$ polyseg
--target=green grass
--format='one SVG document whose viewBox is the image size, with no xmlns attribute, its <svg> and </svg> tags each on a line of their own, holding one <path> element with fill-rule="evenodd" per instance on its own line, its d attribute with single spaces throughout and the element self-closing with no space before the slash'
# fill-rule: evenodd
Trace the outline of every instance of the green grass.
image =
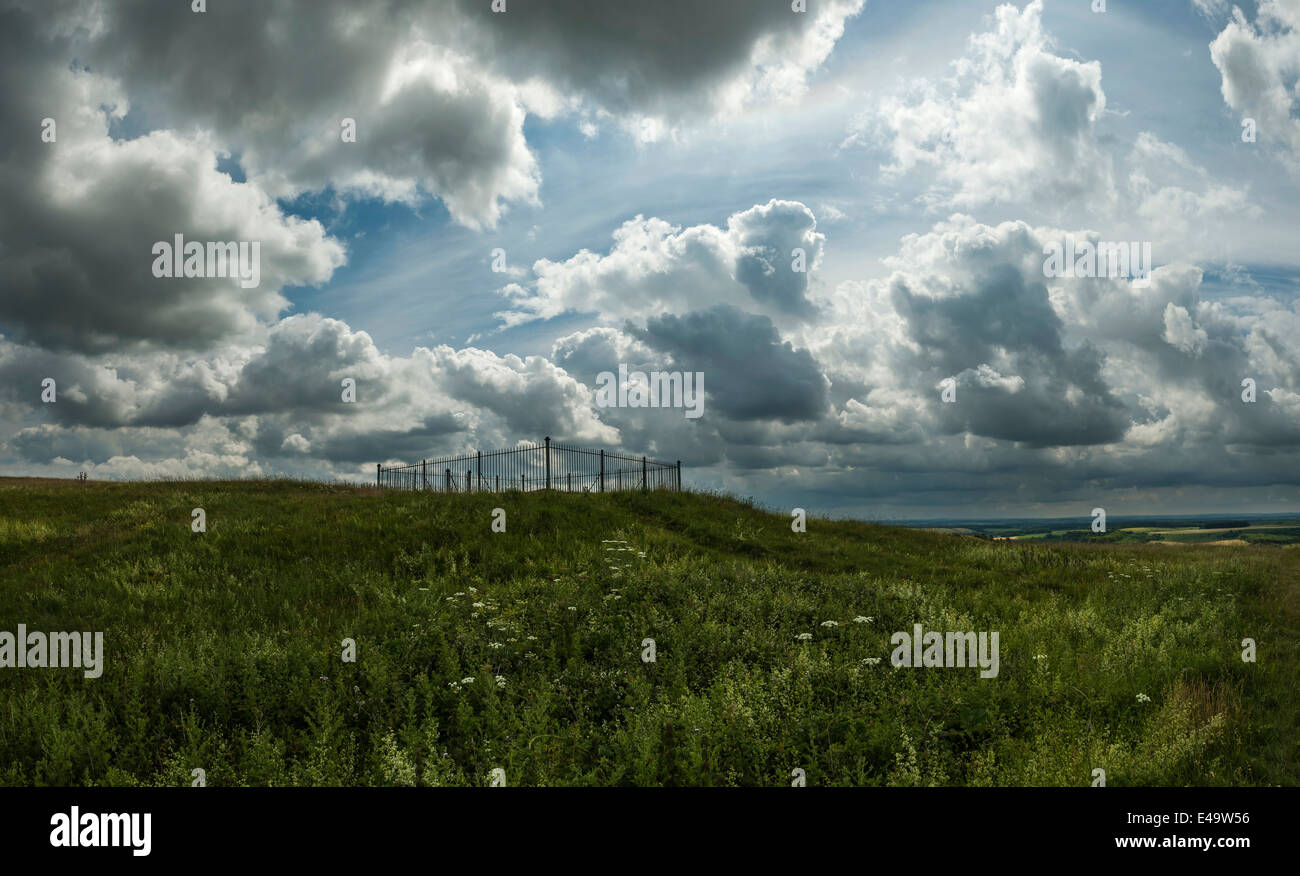
<svg viewBox="0 0 1300 876">
<path fill-rule="evenodd" d="M 810 519 L 807 534 L 792 533 L 788 519 L 731 499 L 693 494 L 439 496 L 288 482 L 88 484 L 0 481 L 0 630 L 103 630 L 107 654 L 102 678 L 88 680 L 76 669 L 0 669 L 0 785 L 183 785 L 202 767 L 209 785 L 368 784 L 483 785 L 498 766 L 510 785 L 785 785 L 800 767 L 811 785 L 1089 785 L 1094 767 L 1106 769 L 1108 785 L 1297 784 L 1298 551 L 1273 548 L 1005 542 L 851 522 Z M 975 669 L 893 669 L 888 635 L 916 623 L 930 630 L 1000 631 L 1000 675 L 982 680 Z M 1258 641 L 1258 663 L 1239 659 L 1244 636 Z M 190 532 L 194 507 L 206 509 L 208 532 Z M 507 532 L 491 532 L 492 508 L 507 511 Z M 341 661 L 343 638 L 357 641 L 357 662 Z M 656 641 L 657 662 L 641 661 L 643 638 Z"/>
</svg>

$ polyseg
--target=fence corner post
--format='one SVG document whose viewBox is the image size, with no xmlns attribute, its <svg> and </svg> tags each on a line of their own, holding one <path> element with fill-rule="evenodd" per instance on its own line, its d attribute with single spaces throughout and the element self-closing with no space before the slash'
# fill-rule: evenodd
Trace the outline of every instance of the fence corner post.
<svg viewBox="0 0 1300 876">
<path fill-rule="evenodd" d="M 376 478 L 376 485 L 377 489 L 381 488 L 381 481 L 382 463 L 377 463 Z"/>
</svg>

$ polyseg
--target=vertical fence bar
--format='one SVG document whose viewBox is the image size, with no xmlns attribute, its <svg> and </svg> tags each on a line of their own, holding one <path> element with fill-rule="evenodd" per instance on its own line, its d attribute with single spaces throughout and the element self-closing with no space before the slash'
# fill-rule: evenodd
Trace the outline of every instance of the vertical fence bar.
<svg viewBox="0 0 1300 876">
<path fill-rule="evenodd" d="M 646 476 L 646 458 L 644 455 L 642 458 L 642 489 L 643 491 L 647 489 Z"/>
<path fill-rule="evenodd" d="M 603 494 L 605 490 L 605 451 L 601 448 L 600 455 L 600 490 Z"/>
<path fill-rule="evenodd" d="M 377 489 L 382 487 L 381 481 L 382 467 L 382 463 L 377 463 L 376 482 Z"/>
<path fill-rule="evenodd" d="M 551 468 L 550 445 L 550 436 L 545 436 L 545 467 L 546 475 L 545 488 L 550 491 L 551 485 Z"/>
<path fill-rule="evenodd" d="M 677 459 L 676 466 L 676 489 L 679 493 L 681 490 L 681 461 Z"/>
<path fill-rule="evenodd" d="M 482 486 L 482 453 L 480 449 L 477 453 L 477 471 L 478 487 L 481 492 Z"/>
<path fill-rule="evenodd" d="M 451 491 L 451 472 L 449 467 L 445 471 L 445 492 L 450 493 Z"/>
</svg>

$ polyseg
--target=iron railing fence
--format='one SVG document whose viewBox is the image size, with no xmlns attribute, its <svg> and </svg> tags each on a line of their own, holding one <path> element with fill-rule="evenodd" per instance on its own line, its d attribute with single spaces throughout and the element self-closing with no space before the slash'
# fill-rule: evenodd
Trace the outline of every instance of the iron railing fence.
<svg viewBox="0 0 1300 876">
<path fill-rule="evenodd" d="M 606 451 L 554 443 L 547 436 L 542 444 L 527 444 L 507 450 L 479 451 L 474 454 L 430 459 L 407 465 L 386 467 L 377 464 L 376 486 L 382 489 L 423 490 L 446 492 L 485 492 L 555 490 L 566 492 L 665 489 L 681 491 L 681 462 L 671 463 Z"/>
</svg>

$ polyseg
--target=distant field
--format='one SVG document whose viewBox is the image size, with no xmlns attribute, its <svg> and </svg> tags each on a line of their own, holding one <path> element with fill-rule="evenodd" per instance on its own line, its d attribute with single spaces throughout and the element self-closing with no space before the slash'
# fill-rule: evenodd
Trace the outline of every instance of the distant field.
<svg viewBox="0 0 1300 876">
<path fill-rule="evenodd" d="M 1148 543 L 1170 545 L 1190 543 L 1224 546 L 1255 545 L 1283 546 L 1300 543 L 1300 519 L 1283 523 L 1248 523 L 1222 527 L 1188 526 L 1111 526 L 1106 533 L 1094 533 L 1086 524 L 1075 528 L 1035 528 L 1029 523 L 1024 529 L 1013 526 L 988 526 L 959 529 L 955 527 L 933 527 L 931 531 L 964 532 L 991 538 L 1024 541 L 1115 543 Z"/>
<path fill-rule="evenodd" d="M 286 482 L 86 484 L 9 480 L 0 485 L 0 630 L 103 630 L 107 657 L 99 679 L 72 669 L 0 668 L 0 785 L 188 785 L 201 767 L 209 785 L 483 785 L 498 767 L 511 785 L 789 785 L 792 769 L 805 769 L 809 785 L 1087 785 L 1104 768 L 1108 785 L 1297 785 L 1300 552 L 1266 547 L 1019 542 L 813 518 L 805 534 L 791 532 L 790 519 L 731 499 L 687 493 L 435 495 Z M 891 667 L 890 634 L 917 625 L 936 631 L 999 631 L 1001 668 L 994 679 L 968 669 Z M 193 508 L 206 510 L 207 533 L 191 532 Z M 1243 662 L 1241 641 L 1258 642 L 1258 663 Z M 356 663 L 340 659 L 345 637 L 357 641 Z M 490 529 L 496 506 L 506 510 L 506 533 Z M 642 660 L 647 637 L 658 649 L 654 663 Z"/>
</svg>

